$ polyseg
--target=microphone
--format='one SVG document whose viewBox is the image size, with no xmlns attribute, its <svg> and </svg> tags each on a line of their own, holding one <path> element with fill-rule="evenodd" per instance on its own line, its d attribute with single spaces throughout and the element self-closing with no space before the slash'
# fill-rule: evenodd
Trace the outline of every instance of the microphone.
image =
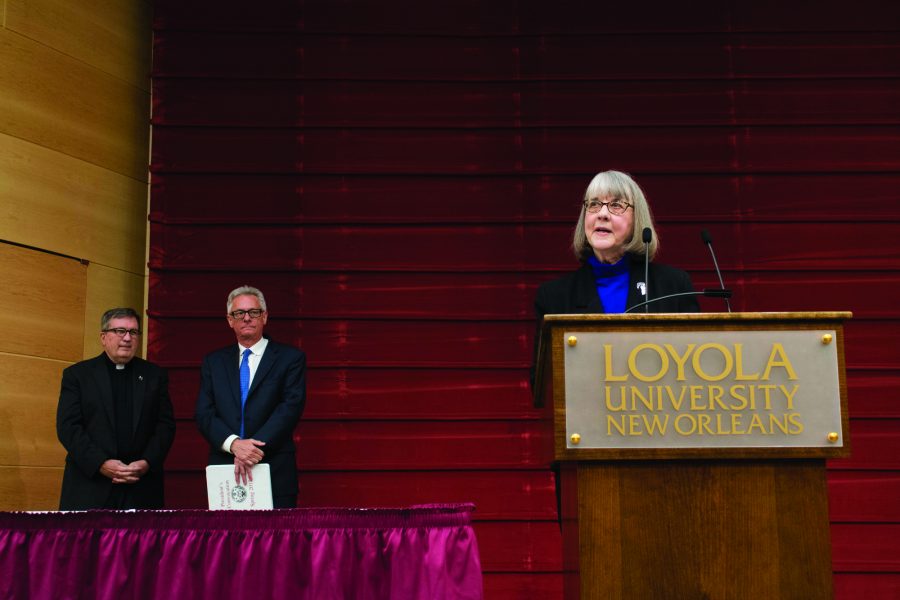
<svg viewBox="0 0 900 600">
<path fill-rule="evenodd" d="M 714 265 L 719 281 L 721 290 L 725 290 L 723 278 L 719 267 L 716 258 L 712 245 L 712 239 L 710 233 L 705 228 L 701 232 L 701 237 L 703 241 L 708 247 L 711 254 Z M 729 313 L 733 311 L 732 310 L 728 299 L 731 295 L 730 291 L 727 296 L 724 296 L 727 309 Z"/>
<path fill-rule="evenodd" d="M 701 291 L 682 292 L 663 296 L 637 304 L 625 310 L 623 314 L 629 313 L 642 306 L 646 306 L 655 302 L 677 297 L 690 296 L 699 296 L 719 298 L 725 298 L 726 300 L 732 296 L 732 291 L 724 288 L 707 288 Z"/>
<path fill-rule="evenodd" d="M 642 238 L 645 248 L 645 278 L 644 282 L 645 286 L 644 289 L 645 303 L 644 301 L 645 312 L 649 312 L 650 291 L 649 280 L 649 246 L 652 240 L 652 231 L 649 227 L 645 227 L 642 231 Z"/>
</svg>

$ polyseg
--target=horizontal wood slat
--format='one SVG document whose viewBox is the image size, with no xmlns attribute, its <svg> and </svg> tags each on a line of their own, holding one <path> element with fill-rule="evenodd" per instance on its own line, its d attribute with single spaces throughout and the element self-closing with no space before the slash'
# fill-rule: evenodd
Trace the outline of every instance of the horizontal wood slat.
<svg viewBox="0 0 900 600">
<path fill-rule="evenodd" d="M 894 471 L 831 471 L 828 476 L 829 488 L 829 506 L 831 520 L 835 522 L 851 522 L 900 523 L 900 470 Z"/>
<path fill-rule="evenodd" d="M 158 79 L 154 80 L 154 124 L 182 126 L 299 127 L 455 127 L 459 128 L 658 125 L 718 126 L 727 125 L 814 125 L 824 123 L 850 125 L 900 123 L 900 91 L 892 80 L 835 79 L 802 81 L 651 81 L 606 83 L 577 81 L 552 82 L 389 82 L 266 80 L 245 81 L 239 88 L 230 79 Z M 267 106 L 266 112 L 255 109 L 257 105 Z"/>
<path fill-rule="evenodd" d="M 316 367 L 353 366 L 357 367 L 502 368 L 529 368 L 532 363 L 534 324 L 528 321 L 479 321 L 357 320 L 305 320 L 283 319 L 277 314 L 270 316 L 267 331 L 275 339 L 304 348 L 310 356 L 310 365 Z M 165 366 L 197 366 L 205 354 L 217 347 L 233 343 L 227 325 L 218 319 L 196 319 L 188 321 L 179 319 L 156 319 L 148 340 L 150 354 L 163 358 Z M 845 328 L 846 367 L 888 369 L 900 362 L 900 346 L 880 347 L 877 342 L 885 336 L 900 336 L 900 322 L 850 321 Z M 198 339 L 205 345 L 198 349 Z"/>
<path fill-rule="evenodd" d="M 117 3 L 100 0 L 83 0 L 74 4 L 58 0 L 5 0 L 5 27 L 106 72 L 135 86 L 149 92 L 150 38 L 146 33 L 151 24 L 151 3 L 144 0 Z"/>
<path fill-rule="evenodd" d="M 334 368 L 316 367 L 308 372 L 308 401 L 304 419 L 328 419 L 347 418 L 380 420 L 385 419 L 532 419 L 538 416 L 533 407 L 527 367 L 504 369 L 456 369 L 448 368 L 426 369 Z M 900 418 L 900 372 L 850 371 L 848 375 L 848 391 L 851 419 Z M 170 392 L 178 418 L 192 419 L 199 386 L 199 366 L 169 368 Z"/>
<path fill-rule="evenodd" d="M 150 314 L 155 318 L 224 318 L 223 297 L 240 282 L 251 281 L 265 292 L 270 312 L 306 319 L 332 319 L 343 318 L 464 320 L 497 319 L 533 320 L 533 300 L 537 286 L 566 272 L 535 272 L 504 265 L 504 271 L 431 273 L 307 271 L 301 268 L 294 271 L 272 272 L 171 271 L 153 274 L 150 281 L 151 299 Z M 900 308 L 891 296 L 881 293 L 859 294 L 860 290 L 887 290 L 900 284 L 900 275 L 889 271 L 804 271 L 766 272 L 723 269 L 726 286 L 734 291 L 733 308 L 750 312 L 829 311 L 853 308 L 854 320 L 900 320 Z M 691 270 L 695 289 L 720 287 L 711 263 L 704 271 Z M 696 263 L 709 256 L 698 242 L 683 251 L 694 254 Z M 706 311 L 717 312 L 723 310 L 722 300 L 708 300 Z M 734 245 L 735 239 L 724 235 L 717 246 Z M 685 244 L 690 244 L 690 231 L 677 231 Z M 724 255 L 718 263 L 724 267 Z"/>
<path fill-rule="evenodd" d="M 59 501 L 63 471 L 63 466 L 61 462 L 59 467 L 16 467 L 0 466 L 0 510 L 7 511 L 48 510 L 57 510 L 59 506 Z"/>
<path fill-rule="evenodd" d="M 339 2 L 303 4 L 279 3 L 264 11 L 245 11 L 246 4 L 237 0 L 196 0 L 186 3 L 175 0 L 157 0 L 153 26 L 159 30 L 197 29 L 271 32 L 276 31 L 293 31 L 313 33 L 374 33 L 452 35 L 463 37 L 482 34 L 509 35 L 553 33 L 564 34 L 587 33 L 610 36 L 648 32 L 755 31 L 769 32 L 846 31 L 881 30 L 883 23 L 900 22 L 900 10 L 895 3 L 883 0 L 866 3 L 867 11 L 846 11 L 846 4 L 837 0 L 822 0 L 816 3 L 815 20 L 804 10 L 784 10 L 783 5 L 773 0 L 726 4 L 713 0 L 702 0 L 680 5 L 661 3 L 649 11 L 643 5 L 574 3 L 558 5 L 499 0 L 486 4 L 478 0 L 460 0 L 451 4 L 423 4 L 414 0 L 396 0 L 388 4 L 374 0 L 354 1 L 352 12 Z"/>
<path fill-rule="evenodd" d="M 559 572 L 562 567 L 562 543 L 559 524 L 555 522 L 512 522 L 475 521 L 474 528 L 478 542 L 483 570 L 488 573 L 499 572 L 513 573 L 518 572 Z"/>
<path fill-rule="evenodd" d="M 864 418 L 900 418 L 900 370 L 889 370 L 881 371 L 875 370 L 855 371 L 851 370 L 848 374 L 848 388 L 849 412 L 851 417 Z"/>
<path fill-rule="evenodd" d="M 561 598 L 563 593 L 563 575 L 556 573 L 485 573 L 483 577 L 484 589 L 484 597 L 493 600 L 521 600 L 525 598 Z"/>
<path fill-rule="evenodd" d="M 725 273 L 727 287 L 740 289 L 740 298 L 747 310 L 763 312 L 801 310 L 824 311 L 835 310 L 839 307 L 851 308 L 855 319 L 897 320 L 900 316 L 900 307 L 889 295 L 876 291 L 895 289 L 900 285 L 900 272 L 889 270 L 868 270 L 782 271 L 784 272 L 760 270 L 740 273 L 736 276 Z M 833 265 L 837 265 L 840 259 L 825 259 Z M 732 243 L 724 239 L 715 246 Z M 797 247 L 797 258 L 804 251 Z M 704 287 L 718 287 L 715 283 Z M 873 290 L 874 293 L 862 292 L 865 290 Z M 695 282 L 698 288 L 703 286 Z"/>
<path fill-rule="evenodd" d="M 0 464 L 6 466 L 63 467 L 66 453 L 56 436 L 56 413 L 59 395 L 62 370 L 71 363 L 28 356 L 0 353 L 0 379 L 3 383 L 0 395 L 0 426 L 5 432 L 0 438 Z"/>
<path fill-rule="evenodd" d="M 831 527 L 832 547 L 832 557 L 835 573 L 854 573 L 870 572 L 875 573 L 897 573 L 900 569 L 900 524 L 851 524 L 833 523 Z"/>
<path fill-rule="evenodd" d="M 367 421 L 301 421 L 295 433 L 298 467 L 300 471 L 359 470 L 480 470 L 548 468 L 552 458 L 552 437 L 549 424 L 541 422 L 512 422 L 474 421 L 466 422 L 410 421 L 381 422 L 377 427 Z M 192 422 L 179 422 L 175 442 L 165 464 L 168 470 L 198 470 L 206 466 L 209 447 Z"/>
<path fill-rule="evenodd" d="M 316 368 L 309 370 L 307 382 L 307 403 L 303 418 L 307 420 L 365 419 L 378 420 L 463 420 L 470 419 L 481 420 L 496 419 L 533 420 L 542 416 L 533 407 L 532 395 L 527 380 L 527 371 L 523 369 L 402 369 Z M 199 368 L 175 368 L 169 370 L 170 391 L 177 418 L 193 419 L 200 378 Z"/>
<path fill-rule="evenodd" d="M 462 502 L 476 504 L 474 520 L 520 520 L 555 521 L 557 517 L 553 474 L 548 470 L 535 471 L 517 470 L 513 471 L 339 471 L 325 472 L 303 471 L 299 472 L 299 486 L 298 505 L 302 507 L 344 506 L 363 507 L 394 507 L 433 503 Z M 166 508 L 206 508 L 207 502 L 205 478 L 202 472 L 175 472 L 166 474 Z"/>
<path fill-rule="evenodd" d="M 142 274 L 146 262 L 144 244 L 146 226 L 146 183 L 30 142 L 0 133 L 0 192 L 5 200 L 0 206 L 0 239 L 6 240 L 99 263 L 113 268 Z"/>
<path fill-rule="evenodd" d="M 304 223 L 308 224 L 401 223 L 560 223 L 574 226 L 589 178 L 604 166 L 599 162 L 583 173 L 567 175 L 530 175 L 507 176 L 472 174 L 464 177 L 407 175 L 316 175 L 157 173 L 152 176 L 151 220 L 163 223 Z M 739 176 L 682 173 L 660 174 L 632 171 L 649 198 L 657 222 L 721 223 L 728 227 L 738 218 L 743 222 L 846 222 L 845 211 L 849 197 L 865 206 L 865 211 L 855 213 L 854 221 L 900 221 L 900 202 L 896 202 L 891 190 L 900 188 L 900 175 L 887 173 L 864 176 L 824 173 L 796 175 L 758 174 Z M 247 199 L 256 195 L 268 198 L 268 202 L 254 204 L 254 211 L 244 210 Z"/>
<path fill-rule="evenodd" d="M 86 266 L 72 259 L 0 242 L 0 278 L 7 293 L 0 294 L 0 330 L 7 332 L 27 332 L 27 335 L 5 335 L 0 338 L 0 351 L 14 355 L 46 358 L 70 362 L 82 359 L 82 351 L 86 286 Z"/>
<path fill-rule="evenodd" d="M 302 322 L 294 320 L 278 321 L 277 317 L 269 319 L 266 331 L 274 339 L 301 347 L 309 354 L 309 363 L 312 367 L 327 366 L 347 366 L 441 368 L 455 367 L 506 368 L 528 366 L 532 351 L 531 335 L 534 325 L 521 323 L 477 322 L 317 321 Z M 163 357 L 167 366 L 198 365 L 207 352 L 234 342 L 233 334 L 224 322 L 209 320 L 192 321 L 187 328 L 178 320 L 157 320 L 148 339 L 148 352 L 154 357 Z M 197 348 L 200 340 L 209 347 Z"/>
<path fill-rule="evenodd" d="M 828 465 L 830 469 L 839 470 L 857 470 L 861 471 L 876 470 L 900 470 L 900 419 L 854 419 L 850 423 L 852 451 L 849 458 L 829 460 Z"/>
<path fill-rule="evenodd" d="M 480 469 L 548 467 L 552 456 L 551 426 L 545 421 L 367 421 L 320 421 L 306 420 L 301 422 L 294 435 L 298 443 L 298 468 L 313 470 L 345 469 L 352 470 Z M 852 458 L 831 460 L 827 463 L 832 471 L 900 470 L 900 420 L 857 421 L 851 421 Z M 204 466 L 208 447 L 192 421 L 180 421 L 178 435 L 166 468 L 182 470 Z"/>
<path fill-rule="evenodd" d="M 693 128 L 688 136 L 682 127 L 625 127 L 584 129 L 555 128 L 463 131 L 448 129 L 265 129 L 235 128 L 195 129 L 156 126 L 150 168 L 155 172 L 366 174 L 544 174 L 591 173 L 600 165 L 623 164 L 635 171 L 748 174 L 760 172 L 895 172 L 900 170 L 900 130 L 897 126 L 849 127 L 775 126 Z M 598 145 L 595 140 L 602 137 L 605 143 Z"/>
<path fill-rule="evenodd" d="M 151 277 L 150 288 L 153 300 L 149 312 L 155 317 L 221 318 L 224 322 L 225 307 L 222 300 L 239 282 L 251 281 L 265 293 L 270 313 L 311 318 L 369 318 L 459 320 L 468 319 L 533 319 L 533 295 L 539 283 L 548 279 L 548 275 L 541 273 L 418 273 L 254 272 L 198 272 L 175 271 Z"/>
<path fill-rule="evenodd" d="M 227 271 L 366 270 L 393 271 L 559 271 L 574 270 L 578 265 L 571 251 L 572 224 L 496 224 L 466 228 L 453 225 L 387 225 L 359 223 L 337 226 L 276 226 L 248 225 L 240 228 L 242 239 L 257 249 L 256 253 L 236 254 L 223 266 L 217 248 L 226 247 L 235 234 L 236 226 L 222 225 L 199 226 L 151 224 L 151 232 L 160 245 L 150 250 L 150 264 L 154 269 Z M 715 252 L 724 266 L 739 265 L 748 270 L 795 271 L 863 271 L 900 269 L 900 250 L 892 245 L 896 235 L 897 223 L 881 223 L 739 224 L 715 227 L 712 234 L 719 237 Z M 659 226 L 660 251 L 659 260 L 688 270 L 709 269 L 712 262 L 701 241 L 699 224 L 670 223 Z M 798 244 L 798 239 L 815 234 L 830 239 L 853 238 L 851 246 Z M 270 257 L 260 266 L 258 254 Z"/>
<path fill-rule="evenodd" d="M 352 36 L 272 32 L 265 33 L 159 30 L 154 43 L 154 76 L 260 78 L 450 80 L 557 79 L 600 80 L 742 78 L 887 77 L 897 75 L 900 53 L 898 32 L 756 33 L 633 33 L 629 35 L 579 35 L 572 32 L 534 36 Z M 417 52 L 406 51 L 413 45 Z"/>
<path fill-rule="evenodd" d="M 900 334 L 900 321 L 874 321 L 870 322 L 856 321 L 849 321 L 845 329 L 846 338 L 845 342 L 846 364 L 848 369 L 863 368 L 880 370 L 895 369 L 900 363 L 900 345 L 892 344 L 884 344 L 884 339 L 897 339 Z"/>
<path fill-rule="evenodd" d="M 0 132 L 37 144 L 140 181 L 147 181 L 147 165 L 149 93 L 38 42 L 26 38 L 8 29 L 0 28 Z"/>
<path fill-rule="evenodd" d="M 833 578 L 835 596 L 835 600 L 854 600 L 860 598 L 884 599 L 900 597 L 900 574 L 894 573 L 876 573 L 866 574 L 844 573 L 835 573 Z"/>
</svg>

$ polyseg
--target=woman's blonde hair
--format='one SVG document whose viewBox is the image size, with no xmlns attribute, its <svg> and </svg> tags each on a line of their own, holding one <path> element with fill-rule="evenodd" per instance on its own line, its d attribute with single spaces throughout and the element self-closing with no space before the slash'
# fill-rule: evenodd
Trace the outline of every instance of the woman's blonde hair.
<svg viewBox="0 0 900 600">
<path fill-rule="evenodd" d="M 637 233 L 648 227 L 652 230 L 652 239 L 649 245 L 649 256 L 651 260 L 656 256 L 659 244 L 650 209 L 644 194 L 640 187 L 627 173 L 612 170 L 598 173 L 587 186 L 584 196 L 580 214 L 574 231 L 573 242 L 573 249 L 577 259 L 583 262 L 594 253 L 585 233 L 586 202 L 592 199 L 613 197 L 624 200 L 633 206 L 633 227 L 632 236 L 625 246 L 626 253 L 642 255 L 645 253 L 645 246 L 642 240 L 642 236 Z"/>
</svg>

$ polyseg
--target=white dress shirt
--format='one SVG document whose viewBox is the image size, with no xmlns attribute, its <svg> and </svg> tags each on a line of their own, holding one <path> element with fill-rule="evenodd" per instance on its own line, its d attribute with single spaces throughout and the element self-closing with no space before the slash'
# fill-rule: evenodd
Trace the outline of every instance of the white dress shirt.
<svg viewBox="0 0 900 600">
<path fill-rule="evenodd" d="M 263 336 L 257 343 L 250 347 L 251 353 L 248 357 L 249 377 L 248 389 L 251 386 L 257 369 L 268 343 L 268 339 Z M 222 448 L 225 452 L 231 453 L 231 445 L 235 439 L 239 439 L 238 435 L 233 434 L 224 441 Z M 238 343 L 237 362 L 237 366 L 239 370 L 243 357 L 243 353 L 247 348 Z"/>
</svg>

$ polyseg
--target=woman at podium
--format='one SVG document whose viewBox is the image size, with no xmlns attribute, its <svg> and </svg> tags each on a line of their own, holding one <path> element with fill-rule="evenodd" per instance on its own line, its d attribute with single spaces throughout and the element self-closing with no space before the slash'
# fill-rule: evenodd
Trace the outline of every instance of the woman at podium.
<svg viewBox="0 0 900 600">
<path fill-rule="evenodd" d="M 578 220 L 574 230 L 573 250 L 581 265 L 577 270 L 558 279 L 541 284 L 536 294 L 535 309 L 539 328 L 545 314 L 598 313 L 623 313 L 633 308 L 642 313 L 645 309 L 640 304 L 651 298 L 646 307 L 647 312 L 700 312 L 696 296 L 687 295 L 663 298 L 675 294 L 694 291 L 689 275 L 683 270 L 652 262 L 659 246 L 649 206 L 642 190 L 628 174 L 617 171 L 605 171 L 596 175 L 587 186 Z"/>
</svg>

